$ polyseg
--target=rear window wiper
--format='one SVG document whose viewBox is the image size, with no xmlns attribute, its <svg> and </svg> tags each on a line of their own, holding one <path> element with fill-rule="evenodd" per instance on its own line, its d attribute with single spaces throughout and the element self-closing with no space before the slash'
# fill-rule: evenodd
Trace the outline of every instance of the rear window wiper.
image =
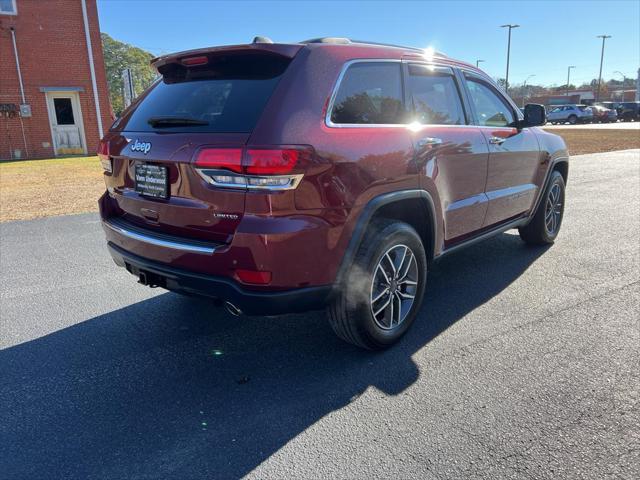
<svg viewBox="0 0 640 480">
<path fill-rule="evenodd" d="M 155 128 L 169 127 L 182 126 L 204 126 L 209 125 L 209 121 L 192 118 L 184 117 L 180 117 L 166 116 L 164 117 L 150 117 L 147 121 L 148 124 Z"/>
</svg>

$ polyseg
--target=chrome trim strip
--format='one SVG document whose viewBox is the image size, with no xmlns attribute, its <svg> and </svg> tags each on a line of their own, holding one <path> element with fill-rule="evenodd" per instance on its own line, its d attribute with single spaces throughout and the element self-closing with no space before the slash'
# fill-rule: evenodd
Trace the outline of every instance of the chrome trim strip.
<svg viewBox="0 0 640 480">
<path fill-rule="evenodd" d="M 253 191 L 283 191 L 295 189 L 303 178 L 303 174 L 281 175 L 245 175 L 227 170 L 212 169 L 204 168 L 196 168 L 197 173 L 208 183 L 213 186 L 223 188 L 228 188 Z M 262 179 L 281 179 L 289 181 L 282 185 L 253 185 L 249 184 L 249 180 Z M 240 181 L 237 183 L 231 183 L 219 182 L 213 177 L 214 175 L 232 177 Z"/>
<path fill-rule="evenodd" d="M 537 190 L 538 187 L 534 184 L 522 184 L 516 186 L 490 191 L 485 192 L 486 196 L 488 197 L 489 201 L 501 199 L 506 198 L 511 198 L 524 196 L 528 194 L 533 191 Z"/>
<path fill-rule="evenodd" d="M 128 238 L 156 246 L 193 253 L 202 254 L 213 254 L 216 249 L 213 247 L 205 247 L 186 243 L 164 240 L 150 236 L 144 235 L 110 223 L 107 221 L 102 221 L 104 226 L 117 233 Z"/>
<path fill-rule="evenodd" d="M 448 213 L 457 210 L 461 208 L 465 208 L 479 204 L 483 203 L 487 203 L 489 200 L 485 193 L 481 193 L 451 203 L 447 206 L 445 210 Z"/>
</svg>

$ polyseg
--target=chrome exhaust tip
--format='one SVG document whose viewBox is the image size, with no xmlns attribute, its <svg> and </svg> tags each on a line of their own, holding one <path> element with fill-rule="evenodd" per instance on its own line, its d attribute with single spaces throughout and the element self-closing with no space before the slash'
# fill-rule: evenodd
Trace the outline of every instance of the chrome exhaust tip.
<svg viewBox="0 0 640 480">
<path fill-rule="evenodd" d="M 224 304 L 225 309 L 232 315 L 234 316 L 238 316 L 242 315 L 242 311 L 235 305 L 228 301 L 225 301 Z"/>
</svg>

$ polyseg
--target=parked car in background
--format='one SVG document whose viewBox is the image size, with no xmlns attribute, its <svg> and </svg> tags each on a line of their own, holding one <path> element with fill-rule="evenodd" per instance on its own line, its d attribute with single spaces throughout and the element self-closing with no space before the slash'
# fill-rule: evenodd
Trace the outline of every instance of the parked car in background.
<svg viewBox="0 0 640 480">
<path fill-rule="evenodd" d="M 595 105 L 591 107 L 593 114 L 593 121 L 595 122 L 604 123 L 617 122 L 618 117 L 616 109 L 607 108 L 601 105 Z"/>
<path fill-rule="evenodd" d="M 640 121 L 640 102 L 624 102 L 620 104 L 620 110 L 618 113 L 618 117 L 623 121 Z"/>
<path fill-rule="evenodd" d="M 559 106 L 550 111 L 547 116 L 547 121 L 554 124 L 559 123 L 565 123 L 567 122 L 571 124 L 582 123 L 589 123 L 593 121 L 593 112 L 591 108 L 585 105 L 562 105 L 564 106 Z"/>
<path fill-rule="evenodd" d="M 527 105 L 523 113 L 485 72 L 439 53 L 426 55 L 423 49 L 363 43 L 337 38 L 318 39 L 291 44 L 274 44 L 258 37 L 252 44 L 208 48 L 162 56 L 152 62 L 162 77 L 137 99 L 102 139 L 100 154 L 107 190 L 98 202 L 109 250 L 115 261 L 145 285 L 217 298 L 231 313 L 276 314 L 327 308 L 330 324 L 339 337 L 363 348 L 380 349 L 392 345 L 408 330 L 420 312 L 432 260 L 514 227 L 527 244 L 548 245 L 555 241 L 562 222 L 569 156 L 563 139 L 538 127 L 546 121 L 542 105 Z"/>
<path fill-rule="evenodd" d="M 600 102 L 596 105 L 599 105 L 609 109 L 615 110 L 619 119 L 621 119 L 622 106 L 620 102 L 608 101 L 603 101 L 605 102 Z"/>
</svg>

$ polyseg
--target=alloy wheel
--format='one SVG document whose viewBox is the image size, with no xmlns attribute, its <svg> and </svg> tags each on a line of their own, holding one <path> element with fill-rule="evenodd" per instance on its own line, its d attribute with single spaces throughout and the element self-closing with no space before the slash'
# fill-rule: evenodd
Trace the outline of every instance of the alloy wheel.
<svg viewBox="0 0 640 480">
<path fill-rule="evenodd" d="M 413 251 L 406 245 L 400 244 L 391 247 L 381 256 L 374 270 L 370 293 L 370 309 L 375 322 L 381 329 L 388 330 L 395 328 L 403 322 L 412 308 L 418 288 L 418 265 Z"/>
<path fill-rule="evenodd" d="M 559 228 L 562 215 L 563 201 L 561 193 L 562 193 L 560 185 L 556 182 L 550 190 L 546 200 L 545 211 L 545 226 L 548 235 L 553 236 L 556 234 Z"/>
</svg>

